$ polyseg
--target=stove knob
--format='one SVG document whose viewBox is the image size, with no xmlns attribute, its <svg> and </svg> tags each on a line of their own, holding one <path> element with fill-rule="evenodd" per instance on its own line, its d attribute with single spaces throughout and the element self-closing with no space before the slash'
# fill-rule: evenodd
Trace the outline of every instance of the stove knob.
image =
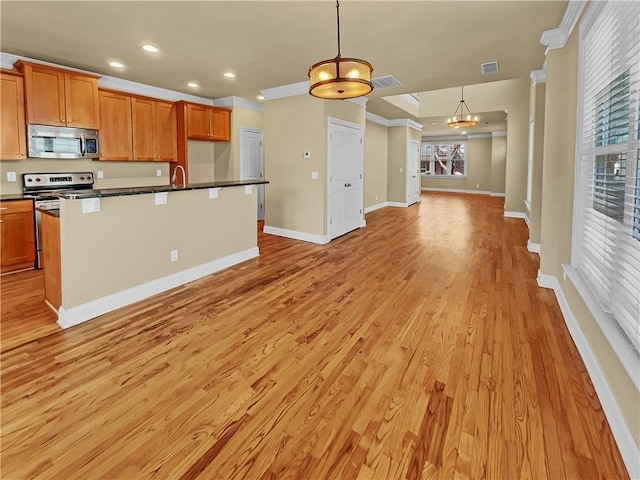
<svg viewBox="0 0 640 480">
<path fill-rule="evenodd" d="M 80 180 L 84 180 L 84 177 L 82 176 L 81 175 Z"/>
<path fill-rule="evenodd" d="M 32 178 L 28 178 L 27 181 L 28 182 L 33 182 L 33 179 Z"/>
<path fill-rule="evenodd" d="M 42 180 L 39 178 L 40 177 L 36 178 L 36 182 L 40 182 Z"/>
</svg>

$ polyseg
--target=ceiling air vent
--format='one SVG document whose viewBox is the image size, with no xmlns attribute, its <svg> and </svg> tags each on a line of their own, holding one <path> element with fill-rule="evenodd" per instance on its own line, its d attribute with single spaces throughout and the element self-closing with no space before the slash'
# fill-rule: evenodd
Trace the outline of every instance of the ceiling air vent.
<svg viewBox="0 0 640 480">
<path fill-rule="evenodd" d="M 397 79 L 391 75 L 387 76 L 374 78 L 372 80 L 373 85 L 375 89 L 382 89 L 403 86 L 403 84 Z"/>
<path fill-rule="evenodd" d="M 495 73 L 499 71 L 498 62 L 496 61 L 491 61 L 493 62 L 489 62 L 481 64 L 481 69 L 483 74 Z"/>
</svg>

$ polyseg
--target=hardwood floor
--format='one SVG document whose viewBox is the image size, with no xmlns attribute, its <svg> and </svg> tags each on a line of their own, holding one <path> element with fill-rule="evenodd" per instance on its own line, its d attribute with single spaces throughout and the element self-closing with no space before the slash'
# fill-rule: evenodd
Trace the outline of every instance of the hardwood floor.
<svg viewBox="0 0 640 480">
<path fill-rule="evenodd" d="M 367 227 L 322 246 L 260 234 L 261 257 L 86 323 L 12 348 L 2 353 L 2 479 L 275 478 L 282 479 L 521 478 L 629 478 L 588 375 L 561 317 L 553 292 L 536 287 L 537 256 L 526 251 L 527 232 L 523 220 L 502 218 L 503 198 L 428 193 L 421 204 L 406 209 L 386 208 L 367 215 Z"/>
</svg>

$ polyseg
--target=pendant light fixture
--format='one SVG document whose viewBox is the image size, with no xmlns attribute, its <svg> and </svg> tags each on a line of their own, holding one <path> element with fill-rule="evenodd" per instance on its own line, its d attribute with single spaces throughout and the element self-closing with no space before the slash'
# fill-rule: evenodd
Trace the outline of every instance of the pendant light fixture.
<svg viewBox="0 0 640 480">
<path fill-rule="evenodd" d="M 340 41 L 339 0 L 336 0 L 338 51 L 336 58 L 321 61 L 311 66 L 308 73 L 310 80 L 310 86 L 309 93 L 313 96 L 324 99 L 348 99 L 363 96 L 369 93 L 374 89 L 371 80 L 372 65 L 367 62 L 356 58 L 341 58 Z"/>
<path fill-rule="evenodd" d="M 475 126 L 478 122 L 478 117 L 476 116 L 472 117 L 471 113 L 469 109 L 464 100 L 464 87 L 462 87 L 462 97 L 460 102 L 452 118 L 447 120 L 447 126 L 455 128 Z"/>
</svg>

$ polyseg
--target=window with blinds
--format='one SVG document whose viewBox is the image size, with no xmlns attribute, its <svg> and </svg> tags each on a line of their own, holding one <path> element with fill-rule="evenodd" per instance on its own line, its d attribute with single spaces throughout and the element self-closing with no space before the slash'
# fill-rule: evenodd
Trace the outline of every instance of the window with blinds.
<svg viewBox="0 0 640 480">
<path fill-rule="evenodd" d="M 581 98 L 582 114 L 577 169 L 577 201 L 574 207 L 577 220 L 574 266 L 580 273 L 605 312 L 614 318 L 624 331 L 635 349 L 640 350 L 640 137 L 639 129 L 640 77 L 640 2 L 594 2 L 581 29 Z"/>
</svg>

